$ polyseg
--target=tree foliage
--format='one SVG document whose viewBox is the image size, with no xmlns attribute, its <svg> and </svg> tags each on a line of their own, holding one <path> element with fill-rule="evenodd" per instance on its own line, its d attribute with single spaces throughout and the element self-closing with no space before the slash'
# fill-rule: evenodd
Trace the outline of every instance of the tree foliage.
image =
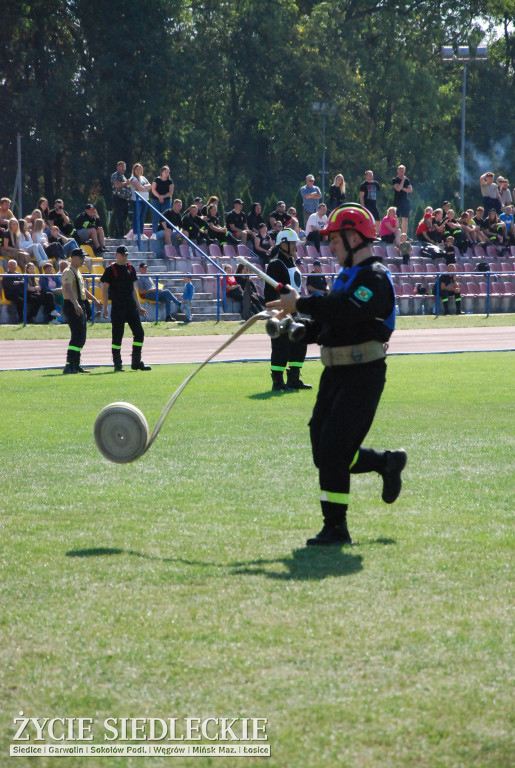
<svg viewBox="0 0 515 768">
<path fill-rule="evenodd" d="M 1 40 L 0 110 L 3 118 L 0 151 L 2 194 L 11 193 L 16 173 L 16 135 L 22 136 L 24 200 L 28 209 L 42 193 L 52 200 L 57 195 L 67 198 L 69 208 L 101 195 L 110 201 L 110 177 L 119 159 L 142 163 L 150 179 L 165 162 L 171 167 L 177 193 L 209 194 L 219 189 L 226 204 L 244 193 L 256 201 L 279 196 L 292 203 L 307 172 L 321 176 L 322 120 L 325 124 L 326 188 L 338 171 L 345 175 L 349 198 L 355 197 L 365 169 L 371 168 L 386 187 L 381 203 L 386 206 L 390 179 L 398 163 L 404 162 L 415 189 L 415 204 L 450 199 L 457 193 L 460 138 L 462 64 L 442 62 L 440 46 L 490 42 L 488 62 L 469 63 L 467 75 L 467 168 L 471 200 L 478 199 L 477 176 L 488 168 L 513 177 L 514 74 L 515 70 L 515 0 L 324 0 L 237 0 L 149 0 L 144 4 L 126 0 L 13 0 L 4 7 Z M 313 104 L 325 104 L 325 118 L 315 110 Z"/>
</svg>

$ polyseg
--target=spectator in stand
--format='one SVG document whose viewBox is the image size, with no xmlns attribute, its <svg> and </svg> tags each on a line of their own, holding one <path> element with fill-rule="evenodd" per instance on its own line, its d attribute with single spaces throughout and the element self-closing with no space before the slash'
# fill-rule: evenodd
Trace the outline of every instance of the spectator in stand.
<svg viewBox="0 0 515 768">
<path fill-rule="evenodd" d="M 207 216 L 207 210 L 208 206 L 214 203 L 218 206 L 219 204 L 219 199 L 217 196 L 211 195 L 208 199 L 206 204 L 202 205 L 202 206 L 199 210 L 199 214 L 203 217 Z"/>
<path fill-rule="evenodd" d="M 316 295 L 320 296 L 329 293 L 330 289 L 327 279 L 323 273 L 322 275 L 322 263 L 318 260 L 314 260 L 312 271 L 306 278 L 306 292 L 310 295 Z"/>
<path fill-rule="evenodd" d="M 149 194 L 152 186 L 143 174 L 143 167 L 140 162 L 133 165 L 130 181 L 131 189 L 132 213 L 132 220 L 133 238 L 137 238 L 138 228 L 140 234 L 143 234 L 147 205 L 140 199 L 136 199 L 136 193 L 137 191 L 144 200 L 149 201 Z M 139 209 L 139 218 L 136 217 L 137 205 Z"/>
<path fill-rule="evenodd" d="M 76 235 L 81 245 L 92 240 L 94 252 L 98 255 L 102 254 L 106 252 L 104 230 L 96 208 L 92 203 L 88 203 L 85 207 L 85 211 L 78 215 L 75 220 Z"/>
<path fill-rule="evenodd" d="M 284 228 L 287 214 L 286 213 L 286 206 L 285 202 L 281 200 L 277 202 L 275 210 L 270 214 L 269 218 L 268 229 L 270 230 L 274 230 L 275 222 L 279 220 Z M 316 211 L 316 205 L 315 208 Z"/>
<path fill-rule="evenodd" d="M 226 297 L 236 302 L 240 305 L 240 315 L 242 312 L 243 291 L 238 282 L 233 274 L 233 270 L 232 265 L 228 264 L 224 266 L 226 277 L 224 278 L 220 278 L 220 285 L 223 291 L 223 284 L 225 279 L 225 293 Z"/>
<path fill-rule="evenodd" d="M 437 208 L 432 212 L 433 217 L 432 228 L 430 235 L 431 242 L 436 245 L 442 243 L 443 238 L 444 224 L 443 219 L 444 213 L 442 208 Z"/>
<path fill-rule="evenodd" d="M 465 211 L 460 214 L 459 223 L 464 236 L 466 239 L 466 246 L 473 246 L 478 244 L 478 238 L 476 232 L 476 228 L 474 224 L 470 221 L 470 215 L 468 211 Z"/>
<path fill-rule="evenodd" d="M 401 231 L 399 226 L 395 207 L 392 206 L 388 208 L 386 216 L 381 220 L 380 229 L 380 237 L 381 241 L 390 244 L 398 244 L 400 241 L 400 237 Z"/>
<path fill-rule="evenodd" d="M 62 308 L 64 300 L 62 286 L 62 279 L 60 274 L 55 274 L 52 264 L 47 261 L 42 266 L 43 273 L 39 279 L 39 284 L 42 296 L 46 293 L 52 293 L 56 307 Z"/>
<path fill-rule="evenodd" d="M 504 223 L 506 232 L 506 236 L 509 245 L 515 245 L 515 233 L 514 224 L 513 205 L 506 205 L 505 210 L 500 216 L 499 219 Z"/>
<path fill-rule="evenodd" d="M 74 235 L 75 229 L 70 220 L 70 218 L 64 208 L 64 204 L 62 199 L 56 199 L 54 203 L 54 208 L 50 211 L 46 220 L 48 225 L 54 224 L 58 226 L 61 232 L 68 237 L 73 237 Z"/>
<path fill-rule="evenodd" d="M 28 253 L 32 259 L 35 259 L 38 266 L 46 262 L 47 258 L 44 248 L 39 243 L 35 243 L 27 230 L 27 223 L 23 220 L 18 221 L 19 231 L 19 247 Z"/>
<path fill-rule="evenodd" d="M 160 175 L 153 180 L 151 188 L 154 199 L 152 203 L 155 208 L 162 213 L 170 209 L 172 202 L 174 191 L 174 183 L 170 176 L 170 168 L 166 165 L 160 169 Z M 152 222 L 152 228 L 153 234 L 157 232 L 159 223 L 161 219 L 156 213 L 152 212 L 153 219 Z"/>
<path fill-rule="evenodd" d="M 192 319 L 192 304 L 194 293 L 194 287 L 191 279 L 191 275 L 189 272 L 184 278 L 184 286 L 181 298 L 181 310 L 186 316 L 185 322 L 189 323 Z"/>
<path fill-rule="evenodd" d="M 72 251 L 78 247 L 77 242 L 72 238 L 68 238 L 63 235 L 59 230 L 58 226 L 53 224 L 50 228 L 50 233 L 48 236 L 48 240 L 49 244 L 55 243 L 59 243 L 62 247 L 64 254 L 64 258 L 71 254 Z"/>
<path fill-rule="evenodd" d="M 154 280 L 148 276 L 148 265 L 144 262 L 139 263 L 139 274 L 137 279 L 139 295 L 145 300 L 158 301 L 165 304 L 165 322 L 171 322 L 176 320 L 176 315 L 180 307 L 180 300 L 168 289 L 161 289 L 157 292 Z M 172 310 L 172 302 L 176 305 L 175 313 Z"/>
<path fill-rule="evenodd" d="M 17 270 L 17 262 L 13 259 L 8 260 L 6 273 L 2 275 L 2 280 L 3 292 L 6 300 L 11 301 L 15 306 L 17 311 L 19 323 L 23 323 L 24 293 L 24 279 Z M 29 298 L 31 294 L 27 293 L 27 322 L 31 322 L 39 308 L 39 304 L 36 306 L 32 304 Z"/>
<path fill-rule="evenodd" d="M 7 229 L 8 223 L 10 219 L 14 218 L 14 214 L 10 208 L 11 201 L 8 197 L 4 197 L 0 199 L 0 227 Z"/>
<path fill-rule="evenodd" d="M 179 232 L 168 225 L 165 220 L 160 220 L 156 237 L 163 245 L 172 244 L 176 247 L 180 245 L 183 241 L 182 233 L 182 221 L 181 212 L 183 204 L 181 199 L 178 198 L 173 201 L 172 208 L 165 211 L 164 216 L 169 222 L 179 229 Z"/>
<path fill-rule="evenodd" d="M 433 229 L 433 217 L 432 213 L 426 212 L 423 217 L 418 224 L 415 234 L 417 240 L 423 243 L 428 243 L 433 244 L 434 242 L 431 236 Z"/>
<path fill-rule="evenodd" d="M 44 307 L 46 313 L 45 318 L 45 323 L 58 324 L 59 311 L 57 311 L 53 294 L 49 292 L 42 293 L 39 284 L 39 280 L 35 277 L 36 269 L 35 265 L 30 261 L 25 268 L 25 274 L 29 275 L 27 282 L 27 298 L 30 304 L 34 305 L 34 310 L 33 317 L 37 314 L 40 306 Z"/>
<path fill-rule="evenodd" d="M 449 273 L 443 273 L 438 276 L 439 290 L 440 300 L 441 298 L 444 310 L 444 315 L 449 315 L 449 297 L 455 296 L 456 314 L 461 314 L 461 296 L 455 273 L 456 267 L 454 263 L 448 264 Z M 436 285 L 434 289 L 436 296 Z"/>
<path fill-rule="evenodd" d="M 445 241 L 445 247 L 444 254 L 445 260 L 447 265 L 456 263 L 456 256 L 454 244 L 455 242 L 453 236 L 448 236 Z"/>
<path fill-rule="evenodd" d="M 499 195 L 501 203 L 502 209 L 504 211 L 507 205 L 511 205 L 513 201 L 511 193 L 509 189 L 509 181 L 505 178 L 500 175 L 497 179 L 497 183 L 499 190 Z"/>
<path fill-rule="evenodd" d="M 392 179 L 392 183 L 394 190 L 394 199 L 393 203 L 397 210 L 397 216 L 401 218 L 401 231 L 407 234 L 408 221 L 410 206 L 408 195 L 412 193 L 413 189 L 409 178 L 405 175 L 406 169 L 404 165 L 399 165 L 397 169 L 397 176 Z"/>
<path fill-rule="evenodd" d="M 113 189 L 113 196 L 112 200 L 113 204 L 114 228 L 114 238 L 121 239 L 125 237 L 126 229 L 126 222 L 129 211 L 129 202 L 131 198 L 131 182 L 125 177 L 126 165 L 125 161 L 118 161 L 116 170 L 111 177 L 111 182 Z"/>
<path fill-rule="evenodd" d="M 331 213 L 336 208 L 343 204 L 345 200 L 345 181 L 342 174 L 337 174 L 334 179 L 333 184 L 330 186 L 327 207 L 327 213 Z"/>
<path fill-rule="evenodd" d="M 185 232 L 188 238 L 198 245 L 206 243 L 208 239 L 208 232 L 206 223 L 203 218 L 199 216 L 199 209 L 196 203 L 192 203 L 188 208 L 182 219 L 182 228 Z"/>
<path fill-rule="evenodd" d="M 462 229 L 461 224 L 455 217 L 455 213 L 453 209 L 448 209 L 447 216 L 444 222 L 444 230 L 443 234 L 444 242 L 449 236 L 453 236 L 454 240 L 454 244 L 458 247 L 461 253 L 465 253 L 468 246 L 468 240 L 466 234 Z"/>
<path fill-rule="evenodd" d="M 404 264 L 409 264 L 409 261 L 412 255 L 412 247 L 410 242 L 409 242 L 405 233 L 401 233 L 397 250 L 402 258 Z"/>
<path fill-rule="evenodd" d="M 503 222 L 499 220 L 497 212 L 491 207 L 483 223 L 482 230 L 487 239 L 489 245 L 501 246 L 505 245 L 507 240 L 505 232 L 505 226 Z"/>
<path fill-rule="evenodd" d="M 57 243 L 50 244 L 49 239 L 44 229 L 45 225 L 44 221 L 40 218 L 35 221 L 32 234 L 32 239 L 34 243 L 40 246 L 44 251 L 44 256 L 43 261 L 53 260 L 58 261 L 64 257 L 64 250 L 61 244 Z M 36 259 L 39 267 L 42 258 L 38 258 L 38 254 L 35 252 Z"/>
<path fill-rule="evenodd" d="M 374 177 L 373 171 L 369 170 L 365 172 L 365 181 L 359 186 L 359 194 L 360 204 L 369 210 L 372 214 L 375 220 L 375 226 L 377 235 L 379 235 L 380 225 L 381 218 L 377 206 L 377 194 L 381 187 L 380 183 L 375 180 Z"/>
<path fill-rule="evenodd" d="M 49 203 L 46 197 L 40 197 L 37 204 L 37 210 L 39 210 L 44 221 L 47 226 L 50 226 L 50 220 L 49 216 L 50 212 Z"/>
<path fill-rule="evenodd" d="M 255 235 L 253 249 L 259 259 L 261 268 L 265 270 L 266 266 L 269 262 L 271 257 L 271 252 L 273 245 L 272 240 L 267 230 L 266 224 L 262 223 L 258 229 L 258 233 Z"/>
<path fill-rule="evenodd" d="M 264 298 L 259 295 L 257 288 L 251 277 L 249 277 L 248 268 L 243 264 L 237 264 L 235 278 L 243 293 L 242 306 L 242 314 L 247 313 L 244 319 L 261 312 L 265 307 Z M 247 289 L 247 295 L 244 293 Z"/>
<path fill-rule="evenodd" d="M 281 221 L 277 219 L 274 223 L 273 228 L 271 231 L 269 229 L 269 234 L 275 246 L 276 239 L 279 234 L 283 229 L 283 225 Z"/>
<path fill-rule="evenodd" d="M 248 215 L 247 216 L 247 224 L 248 228 L 252 231 L 253 235 L 257 234 L 259 227 L 262 223 L 265 223 L 262 214 L 262 207 L 260 203 L 254 202 L 252 205 Z"/>
<path fill-rule="evenodd" d="M 326 227 L 328 219 L 327 214 L 327 208 L 324 202 L 320 202 L 316 213 L 310 215 L 307 221 L 306 228 L 306 236 L 307 234 L 306 243 L 312 243 L 316 247 L 318 252 L 320 252 L 320 245 L 321 241 L 320 236 L 320 231 Z"/>
<path fill-rule="evenodd" d="M 491 208 L 497 213 L 501 213 L 501 200 L 498 186 L 494 181 L 494 172 L 487 172 L 480 177 L 480 186 L 482 197 L 482 202 L 486 216 Z"/>
<path fill-rule="evenodd" d="M 29 253 L 21 248 L 20 241 L 20 233 L 18 220 L 14 217 L 8 219 L 8 225 L 6 233 L 3 239 L 3 245 L 0 251 L 0 254 L 16 261 L 20 269 L 24 270 L 27 263 L 31 262 L 31 257 Z"/>
<path fill-rule="evenodd" d="M 240 243 L 226 227 L 221 226 L 218 214 L 218 205 L 215 203 L 210 203 L 207 208 L 207 215 L 203 217 L 207 224 L 209 232 L 210 239 L 217 240 L 220 244 L 227 243 L 237 246 Z"/>
<path fill-rule="evenodd" d="M 246 215 L 242 212 L 243 201 L 238 198 L 234 200 L 233 206 L 233 210 L 228 213 L 226 217 L 226 223 L 228 231 L 232 234 L 235 239 L 246 245 L 247 243 L 247 239 L 253 235 L 252 231 L 248 227 Z"/>
<path fill-rule="evenodd" d="M 300 238 L 300 226 L 295 207 L 289 207 L 286 213 L 290 217 L 290 221 L 289 228 L 293 229 Z M 304 232 L 303 235 L 304 237 Z"/>
<path fill-rule="evenodd" d="M 314 176 L 310 174 L 306 177 L 306 184 L 299 189 L 302 197 L 303 203 L 304 228 L 306 228 L 308 219 L 310 215 L 317 212 L 318 205 L 318 201 L 323 197 L 319 187 L 314 185 Z"/>
</svg>

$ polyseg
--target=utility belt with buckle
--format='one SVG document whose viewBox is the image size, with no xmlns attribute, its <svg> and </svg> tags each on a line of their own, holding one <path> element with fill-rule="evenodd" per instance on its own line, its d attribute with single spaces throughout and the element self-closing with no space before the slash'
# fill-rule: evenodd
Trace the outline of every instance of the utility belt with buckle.
<svg viewBox="0 0 515 768">
<path fill-rule="evenodd" d="M 321 362 L 326 367 L 362 364 L 385 358 L 387 345 L 377 340 L 371 340 L 360 344 L 336 347 L 321 346 Z"/>
</svg>

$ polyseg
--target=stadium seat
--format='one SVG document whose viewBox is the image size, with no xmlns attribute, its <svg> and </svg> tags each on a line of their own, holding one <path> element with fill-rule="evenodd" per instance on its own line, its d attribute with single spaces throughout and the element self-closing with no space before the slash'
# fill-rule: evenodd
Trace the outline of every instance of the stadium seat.
<svg viewBox="0 0 515 768">
<path fill-rule="evenodd" d="M 218 244 L 210 244 L 209 247 L 209 251 L 208 255 L 213 259 L 221 258 L 222 254 L 220 248 Z"/>
<path fill-rule="evenodd" d="M 504 261 L 500 263 L 501 272 L 505 272 L 510 273 L 515 271 L 515 267 L 508 262 Z"/>
<path fill-rule="evenodd" d="M 411 274 L 412 272 L 411 266 L 409 264 L 405 264 L 403 262 L 400 266 L 400 272 L 406 274 Z"/>
<path fill-rule="evenodd" d="M 387 244 L 386 247 L 386 254 L 388 259 L 394 259 L 399 257 L 399 253 L 398 253 L 395 245 L 391 244 Z"/>
<path fill-rule="evenodd" d="M 497 259 L 498 253 L 496 246 L 491 245 L 487 245 L 486 248 L 486 252 L 487 258 L 492 259 Z"/>
<path fill-rule="evenodd" d="M 478 245 L 475 245 L 473 251 L 474 249 L 474 256 L 479 259 L 483 260 L 487 257 L 485 251 L 482 246 Z"/>
<path fill-rule="evenodd" d="M 103 265 L 97 264 L 93 264 L 92 266 L 92 270 L 91 270 L 93 274 L 98 274 L 102 275 L 103 274 L 105 269 Z"/>
<path fill-rule="evenodd" d="M 395 262 L 388 261 L 385 265 L 390 272 L 390 273 L 394 273 L 397 274 L 400 272 L 399 268 Z"/>
<path fill-rule="evenodd" d="M 319 259 L 319 254 L 315 246 L 308 244 L 306 244 L 305 249 L 306 257 L 311 260 Z"/>
<path fill-rule="evenodd" d="M 164 247 L 164 258 L 168 260 L 179 258 L 177 252 L 175 248 L 172 244 L 166 244 Z"/>
<path fill-rule="evenodd" d="M 322 244 L 320 246 L 320 256 L 323 258 L 331 259 L 332 258 L 332 254 L 330 249 L 328 245 Z"/>
<path fill-rule="evenodd" d="M 306 257 L 305 247 L 301 244 L 297 244 L 297 254 L 298 258 L 300 258 L 304 260 L 308 257 Z"/>
<path fill-rule="evenodd" d="M 190 250 L 190 246 L 186 243 L 181 243 L 179 246 L 179 253 L 181 258 L 185 259 L 189 259 L 191 256 Z"/>
<path fill-rule="evenodd" d="M 413 245 L 412 248 L 412 254 L 414 258 L 420 258 L 421 256 L 421 246 L 417 245 Z"/>
<path fill-rule="evenodd" d="M 436 265 L 430 262 L 427 262 L 426 265 L 426 272 L 429 273 L 433 274 L 437 273 L 437 269 Z"/>
<path fill-rule="evenodd" d="M 384 258 L 386 254 L 386 252 L 382 245 L 378 243 L 374 243 L 373 246 L 373 251 L 376 258 Z"/>
</svg>

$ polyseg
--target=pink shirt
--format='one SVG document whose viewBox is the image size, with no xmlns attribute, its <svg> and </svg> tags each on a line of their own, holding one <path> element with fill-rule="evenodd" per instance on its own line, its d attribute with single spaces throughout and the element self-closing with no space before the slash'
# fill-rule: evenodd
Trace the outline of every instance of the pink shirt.
<svg viewBox="0 0 515 768">
<path fill-rule="evenodd" d="M 385 225 L 387 221 L 394 230 L 397 226 L 397 219 L 395 216 L 393 219 L 387 216 L 382 219 L 380 226 L 380 236 L 393 234 L 391 230 Z"/>
</svg>

